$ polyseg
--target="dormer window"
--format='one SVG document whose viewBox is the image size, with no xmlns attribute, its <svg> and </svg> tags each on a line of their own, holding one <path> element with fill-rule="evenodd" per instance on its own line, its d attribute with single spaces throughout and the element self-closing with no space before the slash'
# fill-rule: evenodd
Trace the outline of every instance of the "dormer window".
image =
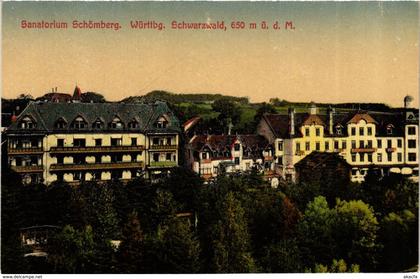
<svg viewBox="0 0 420 279">
<path fill-rule="evenodd" d="M 76 129 L 85 129 L 87 126 L 87 124 L 83 117 L 79 116 L 77 117 L 76 117 L 72 124 L 72 127 Z"/>
<path fill-rule="evenodd" d="M 393 133 L 394 126 L 392 124 L 388 124 L 390 125 L 387 125 L 386 129 L 387 131 L 387 135 L 392 135 Z"/>
<path fill-rule="evenodd" d="M 119 117 L 115 117 L 110 124 L 110 128 L 117 129 L 122 129 L 124 126 L 122 122 Z"/>
<path fill-rule="evenodd" d="M 156 121 L 155 126 L 157 128 L 166 128 L 168 126 L 168 122 L 166 118 L 163 116 L 162 116 Z"/>
<path fill-rule="evenodd" d="M 136 120 L 132 120 L 132 121 L 128 123 L 128 128 L 133 129 L 138 128 L 138 122 Z"/>
<path fill-rule="evenodd" d="M 342 135 L 342 131 L 343 127 L 341 125 L 337 125 L 336 128 L 336 134 L 338 135 Z"/>
<path fill-rule="evenodd" d="M 26 116 L 27 117 L 24 117 L 21 121 L 19 125 L 20 128 L 25 129 L 32 129 L 36 127 L 35 123 L 30 117 Z"/>
<path fill-rule="evenodd" d="M 100 119 L 96 119 L 94 123 L 93 121 L 92 128 L 96 129 L 100 129 L 103 128 L 103 123 Z"/>
<path fill-rule="evenodd" d="M 61 118 L 57 120 L 55 126 L 58 129 L 62 129 L 66 127 L 67 126 L 67 122 L 62 118 Z"/>
</svg>

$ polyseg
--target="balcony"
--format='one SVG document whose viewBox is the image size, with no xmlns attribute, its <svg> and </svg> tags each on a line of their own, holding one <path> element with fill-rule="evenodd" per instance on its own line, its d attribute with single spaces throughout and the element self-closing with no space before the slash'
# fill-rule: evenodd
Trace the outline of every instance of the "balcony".
<svg viewBox="0 0 420 279">
<path fill-rule="evenodd" d="M 148 167 L 151 168 L 171 168 L 177 166 L 177 162 L 175 161 L 159 161 L 157 162 L 153 161 L 152 163 L 151 161 Z"/>
<path fill-rule="evenodd" d="M 43 148 L 37 147 L 31 148 L 32 147 L 28 148 L 8 148 L 8 154 L 12 155 L 27 154 L 42 154 L 43 152 Z"/>
<path fill-rule="evenodd" d="M 53 171 L 76 170 L 93 170 L 114 169 L 134 169 L 134 168 L 138 169 L 143 167 L 143 162 L 114 162 L 112 163 L 96 163 L 74 164 L 53 164 L 50 166 L 50 170 Z"/>
<path fill-rule="evenodd" d="M 42 172 L 43 170 L 43 166 L 41 165 L 35 165 L 33 166 L 11 166 L 11 169 L 18 173 L 27 173 Z"/>
<path fill-rule="evenodd" d="M 388 147 L 390 148 L 386 148 L 386 152 L 389 153 L 397 151 L 396 150 L 396 148 L 392 148 Z"/>
<path fill-rule="evenodd" d="M 305 151 L 301 150 L 297 151 L 296 151 L 295 155 L 300 156 L 304 155 L 305 153 Z"/>
<path fill-rule="evenodd" d="M 150 144 L 150 150 L 174 150 L 178 149 L 178 146 L 176 145 L 156 145 L 152 144 L 151 146 Z"/>
<path fill-rule="evenodd" d="M 51 153 L 61 154 L 64 153 L 64 154 L 69 153 L 102 153 L 107 152 L 105 153 L 120 152 L 138 152 L 144 150 L 144 146 L 142 145 L 138 145 L 140 146 L 100 146 L 78 147 L 51 147 L 50 152 Z"/>
<path fill-rule="evenodd" d="M 212 160 L 210 159 L 201 159 L 201 163 L 203 164 L 207 164 L 212 162 Z"/>
<path fill-rule="evenodd" d="M 364 147 L 366 148 L 353 148 L 351 149 L 351 153 L 372 153 L 376 151 L 376 148 L 368 147 Z"/>
</svg>

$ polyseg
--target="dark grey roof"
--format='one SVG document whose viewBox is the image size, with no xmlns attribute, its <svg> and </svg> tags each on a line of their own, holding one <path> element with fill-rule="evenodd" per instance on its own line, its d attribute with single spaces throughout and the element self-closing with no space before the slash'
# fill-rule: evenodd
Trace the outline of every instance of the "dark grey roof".
<svg viewBox="0 0 420 279">
<path fill-rule="evenodd" d="M 29 129 L 21 129 L 18 125 L 21 120 L 27 116 L 31 117 L 36 123 L 36 127 L 31 130 L 48 133 L 55 132 L 84 132 L 88 131 L 95 132 L 127 131 L 152 132 L 181 132 L 179 121 L 164 101 L 151 104 L 136 104 L 114 103 L 59 103 L 37 102 L 31 102 L 19 116 L 15 122 L 6 130 L 10 133 L 23 132 L 27 133 Z M 87 123 L 87 128 L 76 130 L 71 127 L 71 123 L 80 115 Z M 124 125 L 124 129 L 112 129 L 109 125 L 115 117 L 119 117 Z M 157 120 L 161 116 L 167 118 L 169 122 L 167 128 L 157 128 L 154 126 Z M 92 125 L 98 118 L 105 123 L 101 129 L 94 129 Z M 65 128 L 59 129 L 56 124 L 57 120 L 61 118 L 68 122 Z M 134 121 L 138 122 L 137 128 L 128 129 L 128 123 Z"/>
</svg>

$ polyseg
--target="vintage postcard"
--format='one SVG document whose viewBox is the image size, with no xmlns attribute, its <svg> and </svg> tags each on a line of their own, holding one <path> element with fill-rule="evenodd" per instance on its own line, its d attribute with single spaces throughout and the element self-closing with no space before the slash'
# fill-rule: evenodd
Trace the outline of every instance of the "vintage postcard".
<svg viewBox="0 0 420 279">
<path fill-rule="evenodd" d="M 419 126 L 419 2 L 182 2 L 178 1 L 82 2 L 4 1 L 2 5 L 1 196 L 1 272 L 17 279 L 18 274 L 33 274 L 32 279 L 51 274 L 190 274 L 273 273 L 277 274 L 316 273 L 400 273 L 401 278 L 417 278 L 418 264 Z"/>
</svg>

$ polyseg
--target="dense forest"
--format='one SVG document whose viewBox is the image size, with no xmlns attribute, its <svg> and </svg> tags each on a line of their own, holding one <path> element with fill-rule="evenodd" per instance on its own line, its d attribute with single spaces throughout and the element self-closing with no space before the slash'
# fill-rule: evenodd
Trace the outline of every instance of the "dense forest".
<svg viewBox="0 0 420 279">
<path fill-rule="evenodd" d="M 2 173 L 2 217 L 1 260 L 3 273 L 238 273 L 261 272 L 399 272 L 415 267 L 418 262 L 418 185 L 397 174 L 380 179 L 372 171 L 363 184 L 345 184 L 333 177 L 326 177 L 321 181 L 305 184 L 282 183 L 277 189 L 271 188 L 255 171 L 241 176 L 219 176 L 215 182 L 206 185 L 193 171 L 177 167 L 168 178 L 154 185 L 140 178 L 126 184 L 116 181 L 100 184 L 85 182 L 78 186 L 59 183 L 47 186 L 40 184 L 23 186 L 16 174 L 6 170 Z M 59 226 L 59 231 L 48 239 L 47 258 L 24 257 L 19 238 L 19 228 L 45 224 Z M 119 246 L 112 245 L 111 239 L 121 241 Z"/>
</svg>

